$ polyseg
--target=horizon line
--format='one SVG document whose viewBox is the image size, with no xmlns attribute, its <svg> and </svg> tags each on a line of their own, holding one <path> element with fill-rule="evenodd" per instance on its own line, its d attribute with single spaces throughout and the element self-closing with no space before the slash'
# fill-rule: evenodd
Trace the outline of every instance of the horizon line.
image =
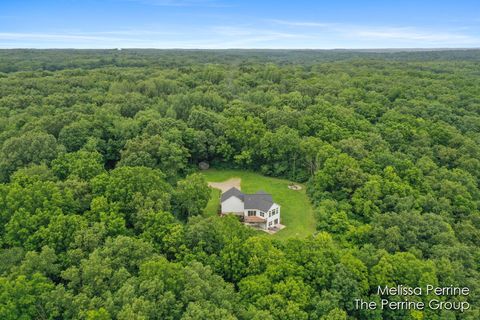
<svg viewBox="0 0 480 320">
<path fill-rule="evenodd" d="M 273 51 L 278 50 L 285 50 L 296 51 L 294 50 L 311 51 L 320 50 L 324 51 L 347 50 L 413 50 L 433 51 L 444 50 L 479 50 L 480 46 L 478 47 L 431 47 L 433 48 L 425 47 L 393 47 L 351 48 L 347 47 L 329 48 L 269 48 L 261 47 L 241 48 L 237 47 L 227 48 L 200 48 L 202 47 L 195 48 L 173 47 L 166 48 L 146 47 L 106 47 L 100 48 L 60 47 L 39 48 L 37 47 L 18 47 L 0 48 L 0 50 L 115 50 L 119 51 L 126 50 L 182 50 L 186 51 L 205 50 L 211 51 L 232 50 L 269 50 Z"/>
</svg>

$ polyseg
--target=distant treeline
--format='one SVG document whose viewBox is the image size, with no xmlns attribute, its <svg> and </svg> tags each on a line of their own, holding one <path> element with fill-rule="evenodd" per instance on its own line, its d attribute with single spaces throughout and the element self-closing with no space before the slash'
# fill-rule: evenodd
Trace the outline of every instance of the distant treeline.
<svg viewBox="0 0 480 320">
<path fill-rule="evenodd" d="M 206 50 L 194 49 L 190 50 L 170 49 L 120 49 L 47 49 L 0 49 L 0 71 L 5 73 L 19 71 L 46 70 L 50 71 L 74 68 L 88 69 L 111 66 L 124 67 L 162 67 L 185 66 L 192 64 L 205 63 L 230 64 L 255 63 L 300 64 L 304 66 L 309 66 L 322 62 L 363 59 L 374 59 L 394 61 L 409 61 L 456 60 L 480 60 L 480 49 L 452 49 L 446 50 L 439 49 L 425 50 L 411 49 L 345 50 L 341 49 L 335 50 L 299 50 L 245 49 Z"/>
</svg>

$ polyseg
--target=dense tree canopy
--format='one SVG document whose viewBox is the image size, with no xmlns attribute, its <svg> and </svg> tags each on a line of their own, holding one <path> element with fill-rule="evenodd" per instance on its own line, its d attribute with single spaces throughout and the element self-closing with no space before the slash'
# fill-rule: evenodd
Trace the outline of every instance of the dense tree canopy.
<svg viewBox="0 0 480 320">
<path fill-rule="evenodd" d="M 478 50 L 421 52 L 277 51 L 198 51 L 110 50 L 76 51 L 0 50 L 0 279 L 0 319 L 428 319 L 480 319 L 480 67 Z M 203 212 L 211 194 L 203 176 L 196 171 L 201 160 L 215 167 L 241 168 L 304 183 L 316 213 L 317 232 L 279 241 L 242 225 L 235 217 L 206 216 Z M 378 300 L 377 286 L 411 285 L 468 286 L 472 293 L 466 297 L 444 296 L 445 301 L 469 301 L 469 311 L 356 310 L 353 299 Z"/>
</svg>

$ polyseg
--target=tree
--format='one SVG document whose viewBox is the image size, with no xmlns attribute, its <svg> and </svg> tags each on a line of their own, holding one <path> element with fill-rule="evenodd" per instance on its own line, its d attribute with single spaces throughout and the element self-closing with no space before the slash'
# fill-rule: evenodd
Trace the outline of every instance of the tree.
<svg viewBox="0 0 480 320">
<path fill-rule="evenodd" d="M 158 249 L 170 259 L 180 258 L 186 249 L 184 236 L 184 228 L 175 218 L 172 214 L 165 212 L 148 212 L 147 215 L 144 219 L 144 224 L 142 227 L 142 232 L 141 236 L 142 238 L 152 242 Z"/>
<path fill-rule="evenodd" d="M 54 287 L 52 283 L 45 277 L 38 273 L 34 273 L 30 278 L 23 275 L 18 276 L 11 279 L 0 277 L 0 317 L 7 320 L 37 318 L 46 318 L 50 315 L 54 314 L 53 310 L 49 310 L 46 306 L 50 298 L 49 293 Z"/>
<path fill-rule="evenodd" d="M 188 217 L 202 214 L 210 198 L 211 191 L 203 175 L 201 174 L 191 174 L 184 179 L 177 182 L 177 186 L 172 199 L 174 210 L 181 218 L 186 220 Z"/>
<path fill-rule="evenodd" d="M 99 138 L 103 135 L 102 134 L 101 130 L 95 126 L 95 123 L 86 119 L 82 119 L 72 123 L 62 128 L 58 136 L 59 142 L 63 144 L 68 152 L 72 152 L 77 151 L 83 147 L 87 142 L 90 137 Z"/>
<path fill-rule="evenodd" d="M 101 174 L 92 180 L 93 196 L 102 196 L 106 198 L 110 206 L 115 211 L 116 209 L 126 214 L 126 221 L 131 226 L 138 222 L 138 212 L 152 210 L 157 211 L 168 210 L 170 206 L 171 195 L 172 191 L 170 186 L 165 182 L 163 173 L 159 170 L 143 167 L 119 167 L 108 173 Z"/>
<path fill-rule="evenodd" d="M 238 318 L 236 316 L 225 309 L 219 308 L 213 304 L 209 302 L 193 302 L 188 305 L 187 310 L 183 314 L 181 318 L 183 320 L 193 320 L 197 319 L 202 320 L 212 320 L 219 319 L 234 320 Z"/>
<path fill-rule="evenodd" d="M 138 137 L 128 141 L 127 142 L 124 149 L 121 153 L 121 159 L 118 165 L 121 166 L 142 166 L 159 169 L 166 175 L 167 179 L 174 179 L 186 169 L 187 160 L 189 155 L 188 150 L 181 144 L 169 141 L 169 140 L 159 135 L 151 136 Z"/>
<path fill-rule="evenodd" d="M 323 143 L 321 140 L 315 137 L 306 137 L 301 140 L 300 144 L 300 148 L 302 156 L 302 165 L 305 169 L 306 173 L 304 178 L 307 179 L 313 176 L 315 172 L 319 169 L 321 164 L 320 161 L 321 161 L 319 153 L 319 149 L 322 147 Z"/>
<path fill-rule="evenodd" d="M 39 164 L 43 163 L 48 164 L 57 156 L 58 152 L 61 148 L 57 146 L 57 142 L 54 136 L 41 132 L 29 132 L 17 137 L 13 137 L 5 141 L 0 151 L 0 181 L 7 181 L 11 173 L 17 169 L 32 164 Z"/>
<path fill-rule="evenodd" d="M 83 150 L 71 153 L 62 154 L 53 161 L 52 162 L 52 169 L 60 179 L 64 179 L 71 175 L 84 180 L 89 180 L 103 172 L 104 172 L 102 155 L 95 151 L 91 152 Z"/>
<path fill-rule="evenodd" d="M 236 116 L 237 117 L 227 118 L 225 124 L 225 135 L 229 145 L 235 150 L 234 160 L 236 164 L 250 166 L 258 156 L 257 154 L 260 149 L 260 143 L 265 131 L 265 126 L 259 118 L 250 117 L 244 118 Z M 229 161 L 228 154 L 223 154 Z"/>
<path fill-rule="evenodd" d="M 3 242 L 11 246 L 16 246 L 20 245 L 31 250 L 42 246 L 38 238 L 43 227 L 47 227 L 51 221 L 60 215 L 70 213 L 74 205 L 72 197 L 67 193 L 62 192 L 58 186 L 53 182 L 49 181 L 36 181 L 32 183 L 24 186 L 15 183 L 10 185 L 4 189 L 5 195 L 5 201 L 0 202 L 0 217 L 3 222 L 1 232 Z"/>
<path fill-rule="evenodd" d="M 287 176 L 291 179 L 296 179 L 297 172 L 299 168 L 300 156 L 300 138 L 297 131 L 284 126 L 283 126 L 274 132 L 267 132 L 260 142 L 261 148 L 261 154 L 264 160 L 262 161 L 265 163 L 262 167 L 262 171 L 264 174 L 278 176 Z"/>
<path fill-rule="evenodd" d="M 361 186 L 364 180 L 364 173 L 356 160 L 345 154 L 340 154 L 340 155 L 327 159 L 320 170 L 319 169 L 309 183 L 310 189 L 310 193 L 315 202 L 324 199 L 327 195 L 327 193 L 331 193 L 333 197 L 340 200 L 349 198 L 357 188 Z"/>
</svg>

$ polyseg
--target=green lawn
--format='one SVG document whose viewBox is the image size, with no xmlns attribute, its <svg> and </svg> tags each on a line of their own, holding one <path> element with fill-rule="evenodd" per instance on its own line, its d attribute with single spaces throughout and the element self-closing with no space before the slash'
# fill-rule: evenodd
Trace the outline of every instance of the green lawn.
<svg viewBox="0 0 480 320">
<path fill-rule="evenodd" d="M 288 189 L 290 181 L 281 179 L 263 176 L 257 173 L 239 170 L 222 170 L 210 169 L 202 172 L 205 176 L 207 181 L 216 182 L 220 182 L 237 177 L 241 178 L 241 188 L 243 192 L 253 193 L 259 190 L 263 190 L 272 194 L 274 201 L 281 206 L 281 223 L 287 227 L 276 233 L 273 237 L 283 238 L 308 236 L 315 232 L 315 221 L 312 207 L 305 192 L 305 187 L 303 186 L 302 190 L 296 191 Z M 212 189 L 212 196 L 205 210 L 205 214 L 217 214 L 219 203 L 220 190 Z"/>
</svg>

